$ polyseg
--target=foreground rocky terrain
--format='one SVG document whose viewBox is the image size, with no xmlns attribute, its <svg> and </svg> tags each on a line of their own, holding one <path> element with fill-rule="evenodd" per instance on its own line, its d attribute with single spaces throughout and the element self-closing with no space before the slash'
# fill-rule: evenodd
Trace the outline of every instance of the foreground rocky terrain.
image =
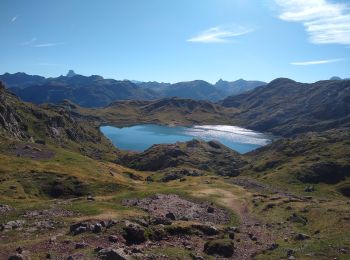
<svg viewBox="0 0 350 260">
<path fill-rule="evenodd" d="M 103 109 L 84 109 L 68 101 L 59 104 L 38 106 L 21 101 L 2 86 L 0 92 L 0 259 L 350 259 L 350 196 L 349 165 L 350 137 L 346 122 L 347 115 L 342 116 L 344 124 L 338 125 L 331 124 L 321 131 L 306 131 L 276 140 L 271 144 L 250 153 L 241 155 L 216 142 L 193 141 L 168 145 L 156 145 L 141 153 L 124 152 L 113 147 L 99 131 L 99 126 L 104 123 L 119 125 L 153 122 L 168 124 L 214 123 L 235 122 L 240 114 L 249 113 L 240 107 L 232 109 L 207 102 L 178 99 L 169 99 L 154 101 L 126 101 L 114 103 Z M 339 120 L 337 112 L 329 121 Z M 169 117 L 170 112 L 176 114 L 177 118 Z"/>
</svg>

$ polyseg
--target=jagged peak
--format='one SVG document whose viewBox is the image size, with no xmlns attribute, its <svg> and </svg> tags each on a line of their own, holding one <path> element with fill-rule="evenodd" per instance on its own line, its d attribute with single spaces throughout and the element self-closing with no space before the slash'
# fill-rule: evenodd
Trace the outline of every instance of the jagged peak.
<svg viewBox="0 0 350 260">
<path fill-rule="evenodd" d="M 74 71 L 75 70 L 69 70 L 67 74 L 66 73 L 66 77 L 73 77 L 77 75 Z"/>
</svg>

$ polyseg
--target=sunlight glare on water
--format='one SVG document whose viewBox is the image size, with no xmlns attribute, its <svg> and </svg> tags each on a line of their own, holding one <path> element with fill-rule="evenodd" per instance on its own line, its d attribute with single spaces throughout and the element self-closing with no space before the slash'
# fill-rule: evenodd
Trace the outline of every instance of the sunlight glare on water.
<svg viewBox="0 0 350 260">
<path fill-rule="evenodd" d="M 240 153 L 245 153 L 270 143 L 271 141 L 266 135 L 247 129 L 239 127 L 226 125 L 199 125 L 190 127 L 174 126 L 168 126 L 150 124 L 146 125 L 138 125 L 127 127 L 117 128 L 119 127 L 105 126 L 101 127 L 101 130 L 104 135 L 111 140 L 116 147 L 123 150 L 143 151 L 155 144 L 166 144 L 189 141 L 193 139 L 200 139 L 206 141 L 215 140 Z"/>
</svg>

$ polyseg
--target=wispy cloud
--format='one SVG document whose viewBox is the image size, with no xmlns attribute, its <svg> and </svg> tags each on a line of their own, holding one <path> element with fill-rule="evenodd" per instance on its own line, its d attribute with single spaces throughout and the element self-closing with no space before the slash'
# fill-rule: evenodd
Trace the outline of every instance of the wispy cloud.
<svg viewBox="0 0 350 260">
<path fill-rule="evenodd" d="M 319 60 L 309 61 L 295 62 L 289 63 L 292 65 L 301 66 L 318 65 L 332 63 L 338 62 L 343 60 L 345 59 L 330 59 L 326 60 Z"/>
<path fill-rule="evenodd" d="M 328 0 L 274 0 L 281 9 L 280 19 L 292 22 L 299 22 L 303 24 L 310 37 L 310 42 L 317 44 L 343 44 L 347 45 L 350 44 L 350 5 L 342 3 L 335 3 Z"/>
<path fill-rule="evenodd" d="M 25 46 L 31 45 L 32 44 L 37 41 L 37 38 L 33 37 L 33 38 L 27 41 L 25 41 L 21 43 L 20 44 L 20 45 Z"/>
<path fill-rule="evenodd" d="M 18 17 L 19 16 L 15 16 L 11 18 L 11 21 L 12 23 L 16 21 Z"/>
<path fill-rule="evenodd" d="M 66 43 L 64 42 L 53 42 L 51 43 L 43 43 L 34 45 L 34 47 L 40 48 L 45 47 L 54 47 L 59 45 L 63 45 Z"/>
<path fill-rule="evenodd" d="M 237 26 L 225 27 L 219 26 L 217 27 L 213 27 L 201 32 L 195 36 L 187 40 L 189 42 L 211 43 L 222 43 L 230 41 L 232 38 L 250 33 L 254 31 L 253 29 L 246 28 L 241 26 Z"/>
</svg>

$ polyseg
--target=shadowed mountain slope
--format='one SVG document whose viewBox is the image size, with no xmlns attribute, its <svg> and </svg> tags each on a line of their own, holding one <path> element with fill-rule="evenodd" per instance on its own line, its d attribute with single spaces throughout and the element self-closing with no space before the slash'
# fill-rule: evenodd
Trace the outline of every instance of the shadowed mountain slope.
<svg viewBox="0 0 350 260">
<path fill-rule="evenodd" d="M 107 152 L 115 150 L 110 143 L 100 132 L 97 126 L 90 120 L 81 115 L 74 115 L 66 106 L 50 105 L 39 106 L 29 103 L 24 103 L 6 89 L 0 82 L 0 136 L 20 141 L 47 143 L 52 143 L 70 149 L 79 151 L 90 156 L 97 156 L 102 151 Z"/>
<path fill-rule="evenodd" d="M 240 112 L 233 116 L 234 122 L 238 124 L 254 130 L 266 132 L 271 132 L 277 135 L 289 136 L 310 131 L 321 131 L 334 128 L 350 126 L 350 81 L 321 81 L 311 84 L 298 83 L 289 79 L 276 79 L 267 85 L 257 88 L 253 91 L 224 99 L 220 104 L 226 107 L 237 108 Z"/>
</svg>

